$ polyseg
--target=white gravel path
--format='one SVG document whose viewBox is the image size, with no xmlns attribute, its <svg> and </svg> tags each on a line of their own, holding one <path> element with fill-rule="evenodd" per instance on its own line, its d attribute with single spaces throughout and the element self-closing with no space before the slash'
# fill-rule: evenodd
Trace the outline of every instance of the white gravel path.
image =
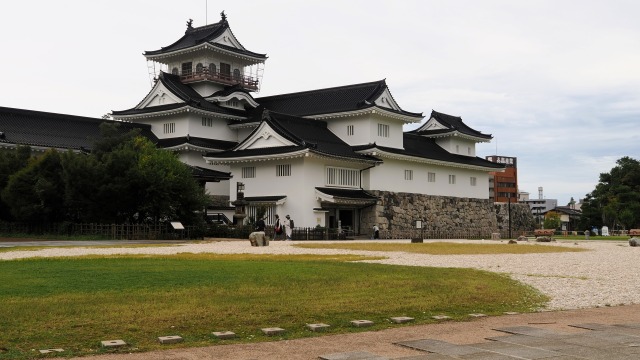
<svg viewBox="0 0 640 360">
<path fill-rule="evenodd" d="M 640 247 L 631 247 L 625 241 L 596 241 L 564 242 L 560 241 L 549 245 L 585 248 L 591 250 L 584 252 L 573 252 L 515 255 L 511 254 L 495 255 L 428 255 L 393 252 L 382 253 L 389 258 L 370 262 L 398 265 L 472 268 L 507 274 L 513 278 L 535 287 L 550 297 L 548 309 L 552 310 L 573 309 L 640 303 Z M 221 254 L 240 253 L 263 254 L 359 254 L 381 256 L 380 252 L 359 251 L 328 249 L 306 249 L 293 246 L 296 242 L 272 241 L 268 247 L 251 247 L 248 241 L 214 241 L 210 242 L 181 244 L 173 246 L 119 248 L 75 247 L 53 248 L 31 251 L 20 251 L 0 252 L 0 260 L 10 260 L 34 257 L 62 257 L 67 256 L 133 254 L 152 254 L 167 255 L 181 253 L 217 253 Z M 506 246 L 546 246 L 546 244 L 520 243 L 516 245 L 505 245 Z M 444 240 L 447 241 L 468 242 L 464 240 Z M 486 243 L 498 243 L 495 241 L 482 241 Z"/>
</svg>

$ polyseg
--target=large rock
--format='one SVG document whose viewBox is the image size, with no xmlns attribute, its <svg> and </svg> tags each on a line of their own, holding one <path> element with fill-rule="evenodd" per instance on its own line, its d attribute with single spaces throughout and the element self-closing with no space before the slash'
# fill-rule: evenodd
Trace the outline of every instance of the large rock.
<svg viewBox="0 0 640 360">
<path fill-rule="evenodd" d="M 251 246 L 267 246 L 269 245 L 269 241 L 267 237 L 266 236 L 264 231 L 255 231 L 257 232 L 252 232 L 249 236 L 249 240 L 251 244 Z"/>
<path fill-rule="evenodd" d="M 629 245 L 632 247 L 636 247 L 640 246 L 640 239 L 636 238 L 637 237 L 633 237 L 629 239 Z"/>
</svg>

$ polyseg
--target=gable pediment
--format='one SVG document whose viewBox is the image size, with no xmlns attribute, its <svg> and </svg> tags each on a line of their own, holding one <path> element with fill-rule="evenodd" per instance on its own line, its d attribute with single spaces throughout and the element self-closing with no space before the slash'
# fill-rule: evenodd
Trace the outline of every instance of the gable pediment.
<svg viewBox="0 0 640 360">
<path fill-rule="evenodd" d="M 440 130 L 449 129 L 449 128 L 441 123 L 433 117 L 431 117 L 426 123 L 416 130 L 419 131 Z"/>
<path fill-rule="evenodd" d="M 144 108 L 170 104 L 181 103 L 185 102 L 179 98 L 169 91 L 161 81 L 157 81 L 154 87 L 151 91 L 135 109 L 144 109 Z"/>
<path fill-rule="evenodd" d="M 290 146 L 295 146 L 295 143 L 285 138 L 277 132 L 270 126 L 266 122 L 262 122 L 260 126 L 244 141 L 235 150 L 244 150 L 253 149 L 268 148 Z"/>
<path fill-rule="evenodd" d="M 243 50 L 246 50 L 240 43 L 233 34 L 230 29 L 227 28 L 223 33 L 214 39 L 210 41 L 210 42 L 232 47 Z"/>
<path fill-rule="evenodd" d="M 395 100 L 393 98 L 388 88 L 384 88 L 386 89 L 374 100 L 374 103 L 378 106 L 383 108 L 387 108 L 396 111 L 402 111 L 402 110 Z"/>
</svg>

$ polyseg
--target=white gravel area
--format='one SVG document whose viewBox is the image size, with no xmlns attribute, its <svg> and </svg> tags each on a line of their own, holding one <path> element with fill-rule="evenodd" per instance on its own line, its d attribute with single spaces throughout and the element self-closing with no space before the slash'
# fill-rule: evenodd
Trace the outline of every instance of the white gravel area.
<svg viewBox="0 0 640 360">
<path fill-rule="evenodd" d="M 559 310 L 635 304 L 640 303 L 640 247 L 630 247 L 626 241 L 561 241 L 549 244 L 520 242 L 516 245 L 507 245 L 506 242 L 489 241 L 439 240 L 444 241 L 483 243 L 502 243 L 506 246 L 542 246 L 553 245 L 583 248 L 590 251 L 516 255 L 511 254 L 491 255 L 427 255 L 398 252 L 384 252 L 387 259 L 369 261 L 371 262 L 395 265 L 443 267 L 472 268 L 507 274 L 513 278 L 536 288 L 551 298 L 547 308 L 551 310 Z M 181 253 L 214 253 L 223 254 L 240 253 L 263 254 L 354 254 L 381 256 L 380 252 L 342 250 L 332 249 L 307 249 L 295 247 L 296 241 L 272 241 L 268 247 L 251 247 L 248 241 L 211 241 L 209 242 L 180 244 L 172 246 L 144 247 L 110 247 L 106 248 L 92 247 L 55 247 L 31 251 L 20 251 L 0 252 L 0 260 L 10 260 L 35 257 L 57 257 L 90 255 L 145 254 L 167 255 Z M 393 240 L 397 243 L 409 241 Z"/>
</svg>

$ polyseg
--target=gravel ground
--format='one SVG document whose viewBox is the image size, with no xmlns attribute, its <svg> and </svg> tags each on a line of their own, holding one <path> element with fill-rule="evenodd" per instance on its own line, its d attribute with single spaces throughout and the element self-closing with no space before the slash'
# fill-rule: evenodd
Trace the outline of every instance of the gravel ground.
<svg viewBox="0 0 640 360">
<path fill-rule="evenodd" d="M 513 278 L 536 288 L 551 298 L 547 310 L 558 310 L 576 309 L 635 304 L 640 303 L 640 278 L 636 276 L 639 272 L 640 266 L 638 259 L 640 248 L 629 246 L 627 242 L 617 241 L 561 241 L 549 245 L 584 248 L 591 251 L 516 255 L 509 254 L 495 255 L 429 255 L 389 252 L 384 254 L 389 259 L 369 261 L 371 262 L 398 265 L 472 268 L 507 274 Z M 62 248 L 49 248 L 32 251 L 14 251 L 0 253 L 0 260 L 8 260 L 33 257 L 80 256 L 91 254 L 107 255 L 120 254 L 147 254 L 212 253 L 226 254 L 235 253 L 268 254 L 348 254 L 381 255 L 377 252 L 325 249 L 306 249 L 294 247 L 295 241 L 272 241 L 268 247 L 251 247 L 247 241 L 218 241 L 214 239 L 209 242 L 180 244 L 173 246 L 127 248 L 68 247 Z M 511 245 L 501 242 L 507 246 L 547 246 L 547 244 L 520 243 Z M 485 243 L 500 243 L 495 241 L 481 241 Z M 446 240 L 460 242 L 470 242 L 463 240 Z"/>
</svg>

